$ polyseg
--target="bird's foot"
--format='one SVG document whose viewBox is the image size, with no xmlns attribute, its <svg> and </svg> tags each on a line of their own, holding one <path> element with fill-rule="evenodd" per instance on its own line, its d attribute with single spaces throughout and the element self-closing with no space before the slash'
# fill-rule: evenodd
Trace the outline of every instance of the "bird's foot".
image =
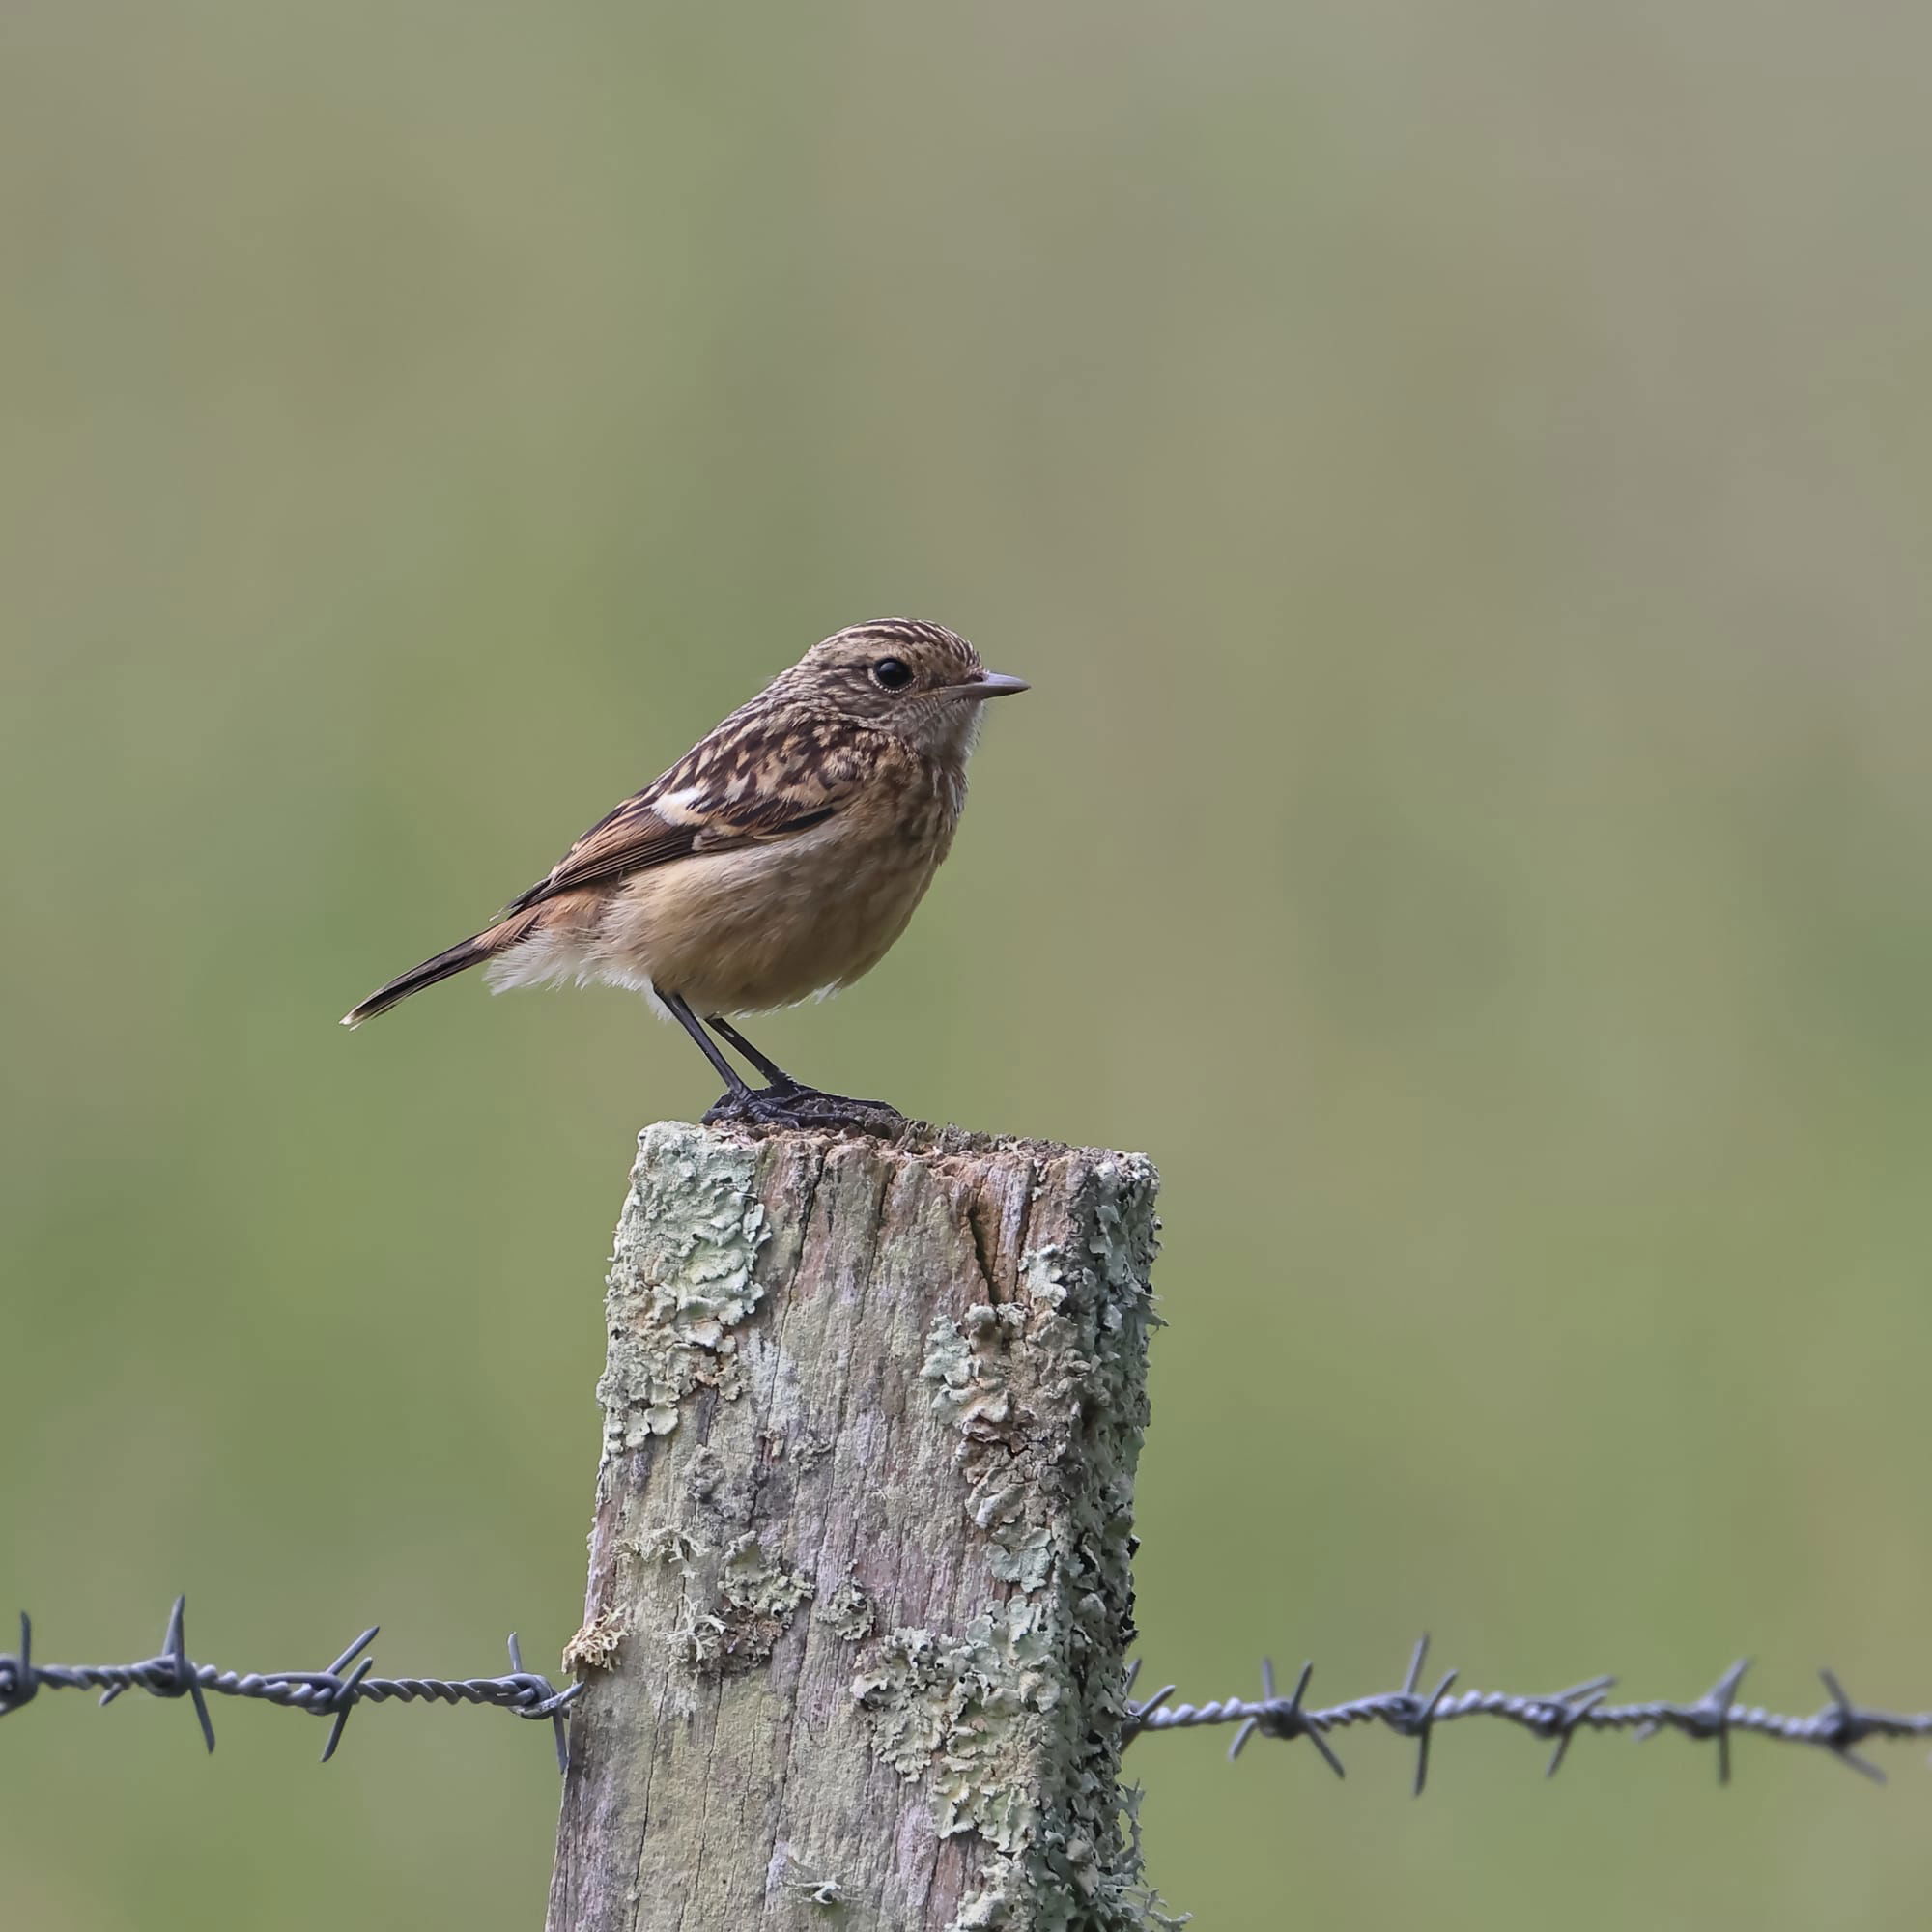
<svg viewBox="0 0 1932 1932">
<path fill-rule="evenodd" d="M 832 1094 L 791 1081 L 724 1095 L 701 1117 L 704 1124 L 747 1124 L 783 1128 L 829 1129 L 895 1139 L 907 1125 L 906 1117 L 887 1102 Z"/>
</svg>

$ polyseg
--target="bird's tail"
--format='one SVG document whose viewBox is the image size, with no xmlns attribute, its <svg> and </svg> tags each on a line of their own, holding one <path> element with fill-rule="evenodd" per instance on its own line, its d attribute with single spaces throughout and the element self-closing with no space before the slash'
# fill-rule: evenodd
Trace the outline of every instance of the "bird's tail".
<svg viewBox="0 0 1932 1932">
<path fill-rule="evenodd" d="M 341 1024 L 352 1029 L 390 1009 L 413 993 L 494 957 L 528 935 L 547 907 L 533 907 L 503 920 L 443 951 L 384 984 L 344 1016 Z"/>
</svg>

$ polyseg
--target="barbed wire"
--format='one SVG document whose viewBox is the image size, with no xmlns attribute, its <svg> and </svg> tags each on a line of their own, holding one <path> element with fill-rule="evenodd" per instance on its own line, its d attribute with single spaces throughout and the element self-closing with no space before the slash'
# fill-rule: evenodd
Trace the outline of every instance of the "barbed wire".
<svg viewBox="0 0 1932 1932">
<path fill-rule="evenodd" d="M 1875 1782 L 1886 1782 L 1885 1773 L 1856 1748 L 1869 1739 L 1932 1741 L 1932 1713 L 1899 1713 L 1854 1704 L 1831 1669 L 1818 1671 L 1830 1701 L 1810 1716 L 1786 1715 L 1734 1701 L 1750 1661 L 1739 1659 L 1696 1701 L 1607 1702 L 1615 1678 L 1605 1674 L 1540 1696 L 1470 1690 L 1451 1695 L 1460 1672 L 1451 1669 L 1426 1690 L 1420 1683 L 1431 1640 L 1425 1635 L 1415 1644 L 1402 1687 L 1318 1709 L 1306 1701 L 1314 1664 L 1304 1662 L 1291 1693 L 1280 1695 L 1271 1659 L 1262 1660 L 1262 1697 L 1174 1703 L 1174 1684 L 1138 1702 L 1132 1695 L 1142 1664 L 1129 1668 L 1122 1746 L 1147 1733 L 1236 1724 L 1228 1757 L 1236 1760 L 1255 1735 L 1287 1741 L 1306 1737 L 1337 1777 L 1347 1775 L 1327 1734 L 1375 1722 L 1417 1743 L 1414 1795 L 1426 1789 L 1432 1739 L 1437 1725 L 1476 1716 L 1502 1719 L 1553 1744 L 1545 1776 L 1557 1774 L 1578 1731 L 1634 1731 L 1641 1740 L 1666 1730 L 1716 1744 L 1719 1782 L 1729 1783 L 1734 1732 L 1821 1748 Z M 380 1630 L 372 1625 L 323 1669 L 242 1674 L 190 1659 L 185 1639 L 185 1598 L 175 1600 L 159 1652 L 128 1664 L 36 1663 L 31 1619 L 20 1613 L 18 1652 L 0 1654 L 0 1719 L 23 1708 L 44 1690 L 94 1689 L 104 1707 L 128 1690 L 192 1702 L 206 1747 L 213 1752 L 216 1739 L 207 1701 L 209 1694 L 256 1700 L 331 1719 L 320 1761 L 334 1757 L 351 1712 L 360 1703 L 465 1703 L 505 1709 L 522 1719 L 551 1722 L 560 1773 L 569 1766 L 566 1710 L 586 1688 L 579 1682 L 559 1691 L 544 1675 L 525 1670 L 517 1634 L 508 1636 L 509 1674 L 465 1679 L 376 1677 L 366 1651 Z"/>
<path fill-rule="evenodd" d="M 559 1691 L 542 1675 L 525 1670 L 516 1634 L 507 1638 L 511 1671 L 503 1676 L 450 1680 L 432 1678 L 381 1678 L 373 1675 L 374 1659 L 363 1656 L 380 1627 L 366 1629 L 331 1662 L 320 1670 L 240 1673 L 189 1659 L 185 1639 L 185 1598 L 175 1600 L 159 1653 L 127 1664 L 75 1665 L 35 1662 L 31 1619 L 20 1613 L 18 1652 L 0 1654 L 0 1718 L 21 1709 L 44 1690 L 99 1689 L 102 1707 L 133 1689 L 163 1699 L 190 1699 L 208 1750 L 214 1750 L 215 1736 L 207 1702 L 209 1694 L 246 1698 L 332 1719 L 320 1761 L 327 1762 L 336 1751 L 351 1712 L 360 1703 L 464 1703 L 502 1708 L 525 1719 L 551 1721 L 560 1773 L 568 1768 L 566 1709 L 585 1688 L 578 1682 Z"/>
<path fill-rule="evenodd" d="M 1430 1640 L 1425 1634 L 1414 1647 L 1403 1687 L 1322 1709 L 1305 1703 L 1314 1665 L 1304 1662 L 1292 1693 L 1280 1696 L 1271 1660 L 1263 1660 L 1261 1699 L 1231 1698 L 1196 1705 L 1172 1703 L 1173 1684 L 1138 1703 L 1131 1696 L 1141 1666 L 1137 1662 L 1127 1673 L 1128 1712 L 1122 1743 L 1146 1733 L 1234 1723 L 1239 1726 L 1227 1753 L 1232 1762 L 1255 1735 L 1285 1740 L 1306 1737 L 1338 1778 L 1347 1774 L 1324 1734 L 1377 1721 L 1418 1745 L 1413 1793 L 1420 1797 L 1427 1783 L 1432 1734 L 1440 1723 L 1474 1717 L 1498 1718 L 1553 1743 L 1545 1776 L 1556 1775 L 1578 1730 L 1635 1731 L 1640 1740 L 1666 1730 L 1716 1743 L 1719 1783 L 1731 1779 L 1731 1736 L 1736 1731 L 1823 1748 L 1871 1780 L 1886 1782 L 1884 1771 L 1855 1749 L 1867 1739 L 1932 1739 L 1932 1713 L 1903 1714 L 1856 1706 L 1828 1668 L 1818 1671 L 1831 1701 L 1810 1717 L 1788 1716 L 1733 1701 L 1750 1660 L 1738 1660 L 1695 1702 L 1607 1703 L 1615 1677 L 1597 1676 L 1543 1696 L 1526 1696 L 1471 1690 L 1450 1695 L 1460 1672 L 1450 1669 L 1426 1691 L 1420 1685 Z"/>
</svg>

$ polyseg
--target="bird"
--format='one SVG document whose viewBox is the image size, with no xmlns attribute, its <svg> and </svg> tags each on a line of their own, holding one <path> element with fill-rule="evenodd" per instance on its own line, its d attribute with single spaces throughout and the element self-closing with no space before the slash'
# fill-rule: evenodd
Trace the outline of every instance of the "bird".
<svg viewBox="0 0 1932 1932">
<path fill-rule="evenodd" d="M 726 1088 L 704 1121 L 895 1132 L 905 1121 L 890 1104 L 827 1093 L 794 1079 L 733 1027 L 731 1017 L 776 1010 L 848 985 L 874 967 L 902 933 L 952 844 L 966 798 L 966 768 L 989 699 L 1029 690 L 1024 679 L 988 670 L 967 639 L 937 623 L 892 618 L 848 627 L 819 641 L 665 771 L 584 832 L 545 877 L 511 900 L 493 923 L 384 984 L 342 1018 L 353 1029 L 424 988 L 480 964 L 493 987 L 602 981 L 640 992 L 696 1043 Z M 723 1049 L 731 1046 L 767 1083 L 754 1089 Z"/>
</svg>

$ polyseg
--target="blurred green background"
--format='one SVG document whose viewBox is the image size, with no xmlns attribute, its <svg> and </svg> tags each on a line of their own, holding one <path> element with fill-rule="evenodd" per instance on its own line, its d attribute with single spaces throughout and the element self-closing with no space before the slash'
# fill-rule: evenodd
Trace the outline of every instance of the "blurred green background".
<svg viewBox="0 0 1932 1932">
<path fill-rule="evenodd" d="M 954 624 L 1037 690 L 991 719 L 960 847 L 906 941 L 864 987 L 758 1034 L 805 1074 L 971 1123 L 1151 1150 L 1164 1169 L 1167 1234 L 1140 1568 L 1148 1670 L 1198 1698 L 1248 1690 L 1265 1648 L 1335 1695 L 1389 1686 L 1421 1627 L 1471 1684 L 1535 1690 L 1612 1668 L 1634 1695 L 1694 1695 L 1740 1651 L 1764 1660 L 1747 1695 L 1809 1710 L 1821 1661 L 1872 1700 L 1932 1705 L 1927 1134 L 1932 260 L 1922 239 L 1932 14 L 1888 5 L 1378 0 L 974 7 L 12 0 L 0 16 L 0 479 L 4 1328 L 0 1326 L 0 1605 L 31 1606 L 50 1659 L 138 1655 L 185 1588 L 196 1647 L 244 1667 L 316 1665 L 374 1617 L 388 1671 L 490 1672 L 511 1625 L 547 1665 L 577 1623 L 595 1442 L 601 1269 L 636 1127 L 713 1097 L 691 1047 L 618 993 L 489 1000 L 466 980 L 351 1037 L 334 1019 L 380 980 L 469 928 L 766 676 L 839 623 L 901 611 Z M 1920 1926 L 1932 1776 L 1904 1749 L 1881 1792 L 1817 1757 L 1744 1743 L 1732 1791 L 1682 1742 L 1585 1741 L 1552 1787 L 1533 1740 L 1469 1725 L 1443 1735 L 1422 1805 L 1398 1741 L 1353 1733 L 1342 1786 L 1302 1747 L 1221 1762 L 1222 1733 L 1137 1747 L 1152 1878 L 1204 1926 Z M 557 1786 L 545 1737 L 485 1713 L 365 1713 L 326 1773 L 317 1726 L 233 1705 L 205 1762 L 186 1710 L 66 1697 L 0 1729 L 0 1923 L 36 1932 L 540 1923 Z"/>
</svg>

